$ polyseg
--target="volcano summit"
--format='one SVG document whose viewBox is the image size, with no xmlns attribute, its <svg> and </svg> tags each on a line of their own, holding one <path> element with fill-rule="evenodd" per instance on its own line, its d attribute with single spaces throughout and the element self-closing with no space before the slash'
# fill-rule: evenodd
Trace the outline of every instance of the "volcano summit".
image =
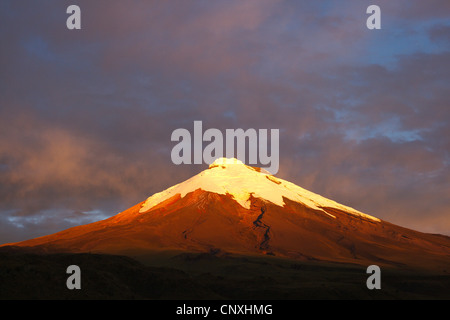
<svg viewBox="0 0 450 320">
<path fill-rule="evenodd" d="M 151 252 L 171 251 L 182 252 L 221 252 L 231 254 L 256 256 L 267 255 L 304 261 L 320 261 L 366 265 L 374 264 L 411 269 L 430 269 L 441 272 L 450 265 L 450 238 L 446 236 L 422 233 L 389 223 L 306 190 L 294 184 L 271 175 L 262 169 L 247 166 L 238 160 L 221 158 L 217 160 L 205 170 L 188 180 L 155 194 L 125 211 L 105 220 L 72 228 L 47 236 L 6 245 L 37 248 L 51 252 L 83 252 L 117 254 L 134 256 Z"/>
</svg>

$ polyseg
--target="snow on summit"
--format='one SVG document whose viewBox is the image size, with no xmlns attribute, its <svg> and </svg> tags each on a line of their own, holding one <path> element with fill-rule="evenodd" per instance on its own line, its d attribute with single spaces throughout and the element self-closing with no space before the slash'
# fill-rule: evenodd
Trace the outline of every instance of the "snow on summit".
<svg viewBox="0 0 450 320">
<path fill-rule="evenodd" d="M 235 201 L 244 208 L 249 209 L 251 204 L 250 201 L 251 196 L 269 201 L 276 205 L 283 207 L 285 203 L 283 197 L 303 204 L 311 208 L 321 211 L 334 218 L 335 217 L 328 213 L 322 208 L 335 208 L 347 212 L 351 214 L 365 217 L 376 221 L 380 221 L 379 219 L 333 201 L 311 192 L 285 180 L 277 178 L 264 171 L 246 165 L 238 159 L 231 158 L 218 158 L 207 169 L 187 180 L 171 187 L 161 192 L 154 194 L 145 201 L 139 212 L 145 212 L 160 203 L 178 194 L 182 197 L 189 193 L 199 189 L 223 195 L 229 194 Z"/>
</svg>

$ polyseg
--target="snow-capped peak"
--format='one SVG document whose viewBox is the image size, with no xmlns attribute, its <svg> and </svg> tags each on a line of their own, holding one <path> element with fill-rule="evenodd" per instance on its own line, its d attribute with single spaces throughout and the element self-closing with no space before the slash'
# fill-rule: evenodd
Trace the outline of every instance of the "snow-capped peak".
<svg viewBox="0 0 450 320">
<path fill-rule="evenodd" d="M 209 167 L 209 168 L 214 167 L 220 165 L 224 166 L 227 165 L 232 165 L 234 164 L 243 165 L 245 164 L 241 161 L 235 158 L 223 158 L 223 157 L 215 160 Z"/>
<path fill-rule="evenodd" d="M 277 178 L 264 171 L 245 165 L 242 161 L 236 159 L 218 158 L 210 165 L 208 169 L 185 181 L 153 195 L 147 199 L 140 210 L 141 213 L 149 210 L 158 204 L 178 194 L 182 197 L 189 193 L 199 189 L 206 191 L 224 195 L 229 194 L 238 203 L 243 207 L 249 209 L 250 207 L 250 197 L 260 198 L 279 206 L 285 206 L 283 197 L 303 204 L 314 209 L 321 211 L 330 216 L 335 217 L 325 211 L 324 208 L 335 208 L 356 215 L 371 219 L 377 221 L 381 221 L 374 217 L 370 216 L 309 191 L 285 180 Z"/>
</svg>

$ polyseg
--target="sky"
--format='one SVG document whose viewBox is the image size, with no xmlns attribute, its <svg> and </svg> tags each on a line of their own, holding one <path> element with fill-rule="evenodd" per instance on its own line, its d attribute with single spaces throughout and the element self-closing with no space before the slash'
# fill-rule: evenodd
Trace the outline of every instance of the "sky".
<svg viewBox="0 0 450 320">
<path fill-rule="evenodd" d="M 172 164 L 170 153 L 175 144 L 170 135 L 177 127 L 192 130 L 194 121 L 201 120 L 204 128 L 280 129 L 279 177 L 309 190 L 376 217 L 417 231 L 450 235 L 450 2 L 446 0 L 351 1 L 215 0 L 122 1 L 118 0 L 75 1 L 25 0 L 1 0 L 0 9 L 0 243 L 21 241 L 112 216 L 158 192 L 183 181 L 205 169 L 207 165 Z M 81 8 L 81 30 L 68 30 L 66 8 L 73 3 Z M 381 8 L 381 29 L 368 30 L 366 8 L 374 3 Z"/>
</svg>

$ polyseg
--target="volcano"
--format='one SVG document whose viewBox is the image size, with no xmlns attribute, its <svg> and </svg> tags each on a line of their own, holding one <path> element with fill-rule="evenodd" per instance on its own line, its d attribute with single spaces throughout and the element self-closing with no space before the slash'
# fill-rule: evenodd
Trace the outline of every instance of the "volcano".
<svg viewBox="0 0 450 320">
<path fill-rule="evenodd" d="M 3 246 L 26 247 L 52 252 L 91 253 L 101 253 L 134 256 L 151 252 L 165 251 L 233 254 L 251 256 L 274 256 L 302 261 L 321 261 L 337 263 L 347 263 L 367 266 L 371 264 L 387 265 L 392 267 L 430 269 L 437 271 L 448 269 L 450 264 L 450 236 L 423 233 L 395 225 L 313 193 L 285 180 L 276 177 L 261 169 L 246 165 L 239 160 L 221 158 L 212 163 L 209 168 L 183 182 L 151 196 L 144 201 L 108 219 L 68 229 L 54 234 Z"/>
</svg>

